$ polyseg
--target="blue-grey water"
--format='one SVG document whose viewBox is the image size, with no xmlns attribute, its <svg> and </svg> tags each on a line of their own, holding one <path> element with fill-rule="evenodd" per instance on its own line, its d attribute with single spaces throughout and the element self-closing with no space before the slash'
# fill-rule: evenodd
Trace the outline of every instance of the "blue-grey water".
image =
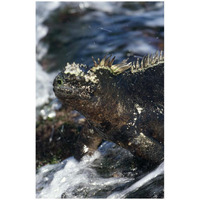
<svg viewBox="0 0 200 200">
<path fill-rule="evenodd" d="M 121 61 L 127 57 L 142 56 L 156 51 L 164 49 L 164 2 L 58 2 L 36 2 L 36 57 L 37 61 L 36 66 L 36 101 L 37 113 L 41 115 L 40 107 L 51 102 L 55 97 L 52 91 L 52 82 L 58 71 L 64 67 L 67 62 L 75 62 L 92 65 L 92 61 L 91 56 L 102 58 L 107 53 L 111 54 L 116 57 L 116 62 Z M 142 171 L 133 167 L 127 167 L 125 172 L 123 163 L 128 160 L 132 160 L 132 155 L 125 150 L 109 142 L 105 142 L 99 148 L 92 157 L 84 157 L 81 162 L 77 162 L 73 157 L 67 158 L 60 163 L 43 166 L 37 171 L 36 180 L 36 197 L 39 198 L 140 198 L 163 198 L 164 194 L 164 168 L 163 164 L 152 169 Z M 107 169 L 115 169 L 114 173 L 108 172 L 107 175 L 100 173 L 99 166 L 105 164 L 104 159 L 109 157 L 110 161 L 106 164 Z M 43 112 L 43 116 L 48 115 L 54 116 L 54 105 L 50 110 Z"/>
</svg>

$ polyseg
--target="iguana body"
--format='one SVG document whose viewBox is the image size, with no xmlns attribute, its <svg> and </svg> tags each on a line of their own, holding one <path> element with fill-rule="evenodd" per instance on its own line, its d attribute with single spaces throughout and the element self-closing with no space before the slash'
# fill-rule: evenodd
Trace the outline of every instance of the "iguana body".
<svg viewBox="0 0 200 200">
<path fill-rule="evenodd" d="M 92 137 L 96 138 L 101 137 L 106 140 L 111 141 L 127 149 L 134 154 L 142 158 L 158 163 L 162 161 L 164 157 L 164 70 L 164 58 L 162 54 L 157 52 L 155 55 L 145 57 L 135 63 L 128 63 L 125 59 L 121 64 L 113 65 L 114 59 L 104 57 L 101 61 L 96 62 L 93 58 L 94 66 L 90 68 L 84 65 L 66 63 L 67 65 L 64 70 L 58 74 L 54 81 L 54 91 L 56 96 L 61 100 L 64 105 L 69 105 L 86 117 L 90 128 L 90 134 L 88 134 L 92 142 Z M 101 142 L 97 138 L 96 141 Z M 87 135 L 87 131 L 84 133 Z"/>
</svg>

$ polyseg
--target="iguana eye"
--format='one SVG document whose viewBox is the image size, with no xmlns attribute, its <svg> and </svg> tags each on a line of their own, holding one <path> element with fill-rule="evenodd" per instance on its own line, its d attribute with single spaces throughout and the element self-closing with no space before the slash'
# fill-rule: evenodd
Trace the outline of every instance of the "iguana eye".
<svg viewBox="0 0 200 200">
<path fill-rule="evenodd" d="M 57 82 L 58 85 L 61 85 L 62 84 L 62 80 L 60 79 L 58 79 Z"/>
</svg>

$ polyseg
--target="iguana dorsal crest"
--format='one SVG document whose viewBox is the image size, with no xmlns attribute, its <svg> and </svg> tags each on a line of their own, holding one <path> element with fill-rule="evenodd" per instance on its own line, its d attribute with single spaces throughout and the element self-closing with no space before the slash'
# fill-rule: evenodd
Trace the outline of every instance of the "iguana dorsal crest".
<svg viewBox="0 0 200 200">
<path fill-rule="evenodd" d="M 112 74 L 116 75 L 120 74 L 129 69 L 130 69 L 132 74 L 133 73 L 143 70 L 144 70 L 148 68 L 153 67 L 159 64 L 164 63 L 164 58 L 163 51 L 158 51 L 154 54 L 144 56 L 142 59 L 137 58 L 137 61 L 127 63 L 128 59 L 123 60 L 121 63 L 117 64 L 113 64 L 115 59 L 115 57 L 114 56 L 111 60 L 112 55 L 111 54 L 108 58 L 107 55 L 101 60 L 98 57 L 97 61 L 92 57 L 94 63 L 94 67 L 91 68 L 91 71 L 95 72 L 100 69 L 105 69 L 109 70 Z"/>
</svg>

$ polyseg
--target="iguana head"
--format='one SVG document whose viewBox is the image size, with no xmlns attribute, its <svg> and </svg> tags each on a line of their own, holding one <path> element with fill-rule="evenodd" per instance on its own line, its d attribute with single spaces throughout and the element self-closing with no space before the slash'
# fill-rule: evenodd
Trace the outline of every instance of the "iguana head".
<svg viewBox="0 0 200 200">
<path fill-rule="evenodd" d="M 96 89 L 98 81 L 96 74 L 89 70 L 88 70 L 86 66 L 81 64 L 81 65 L 74 63 L 70 64 L 68 62 L 64 70 L 57 75 L 53 83 L 55 95 L 61 100 L 72 99 L 88 100 L 92 98 L 95 89 Z"/>
<path fill-rule="evenodd" d="M 107 58 L 105 57 L 101 60 L 101 62 L 99 58 L 97 63 L 93 57 L 94 66 L 90 68 L 85 65 L 81 64 L 72 63 L 72 64 L 67 63 L 63 71 L 58 74 L 55 79 L 53 84 L 55 93 L 58 98 L 62 100 L 66 100 L 67 98 L 77 100 L 77 99 L 82 100 L 94 100 L 93 97 L 99 96 L 97 92 L 102 93 L 102 87 L 104 87 L 103 89 L 105 92 L 105 85 L 109 83 L 110 84 L 113 82 L 117 74 L 126 69 L 130 68 L 131 63 L 127 64 L 125 60 L 121 64 L 113 65 L 115 57 L 110 59 L 111 56 Z M 111 90 L 112 85 L 110 85 Z"/>
</svg>

